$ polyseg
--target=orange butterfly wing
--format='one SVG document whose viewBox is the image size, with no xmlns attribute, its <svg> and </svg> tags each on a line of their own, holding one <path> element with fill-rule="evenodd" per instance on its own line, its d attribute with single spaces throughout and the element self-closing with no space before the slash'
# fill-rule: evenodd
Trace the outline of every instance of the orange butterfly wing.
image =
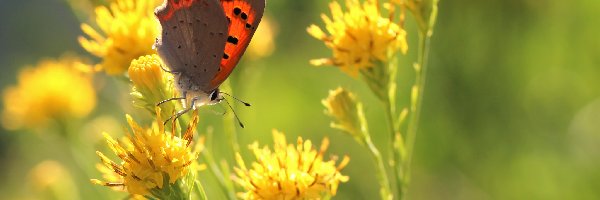
<svg viewBox="0 0 600 200">
<path fill-rule="evenodd" d="M 229 23 L 228 36 L 223 57 L 221 61 L 219 71 L 211 81 L 211 86 L 216 88 L 226 80 L 236 66 L 251 40 L 259 24 L 263 14 L 265 5 L 265 0 L 221 0 L 222 7 Z"/>
</svg>

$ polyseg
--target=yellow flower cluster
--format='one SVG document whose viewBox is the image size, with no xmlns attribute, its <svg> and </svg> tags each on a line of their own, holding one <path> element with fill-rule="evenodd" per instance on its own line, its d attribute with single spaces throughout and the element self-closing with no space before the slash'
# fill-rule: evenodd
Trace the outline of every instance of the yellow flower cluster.
<svg viewBox="0 0 600 200">
<path fill-rule="evenodd" d="M 96 56 L 102 58 L 102 62 L 100 66 L 107 74 L 116 75 L 124 73 L 132 60 L 141 56 L 156 53 L 151 47 L 159 33 L 159 26 L 153 14 L 153 9 L 162 1 L 156 0 L 114 0 L 109 7 L 101 6 L 97 7 L 95 11 L 96 15 L 96 23 L 99 28 L 99 32 L 87 24 L 81 24 L 82 31 L 90 38 L 79 36 L 79 42 L 84 49 Z"/>
<path fill-rule="evenodd" d="M 322 143 L 319 151 L 313 149 L 312 143 L 309 139 L 305 141 L 298 137 L 297 146 L 287 144 L 286 139 L 284 134 L 277 131 L 273 131 L 274 143 L 274 151 L 271 151 L 268 147 L 260 148 L 257 143 L 252 144 L 250 147 L 258 161 L 252 163 L 252 168 L 248 169 L 239 154 L 237 154 L 237 160 L 239 167 L 234 169 L 237 175 L 235 181 L 247 191 L 238 195 L 243 199 L 320 199 L 326 194 L 335 196 L 339 182 L 347 182 L 349 178 L 341 174 L 340 170 L 344 168 L 350 160 L 346 155 L 339 165 L 335 166 L 335 160 L 324 161 L 323 156 L 328 147 L 329 143 L 328 139 L 324 139 Z"/>
<path fill-rule="evenodd" d="M 132 95 L 134 98 L 134 104 L 153 112 L 157 103 L 166 99 L 168 99 L 177 95 L 173 85 L 173 75 L 165 72 L 162 68 L 164 65 L 158 55 L 153 54 L 140 57 L 132 61 L 128 71 L 129 77 L 133 84 Z M 163 117 L 171 116 L 175 109 L 175 102 L 171 101 L 161 105 L 162 110 L 161 115 Z"/>
<path fill-rule="evenodd" d="M 52 119 L 58 119 L 67 120 L 73 118 L 80 118 L 88 115 L 96 105 L 96 94 L 93 85 L 91 75 L 84 73 L 80 69 L 90 68 L 79 60 L 73 57 L 64 57 L 57 60 L 46 60 L 42 61 L 35 67 L 26 68 L 19 73 L 17 85 L 6 88 L 3 93 L 4 105 L 4 110 L 2 114 L 2 125 L 8 129 L 18 129 L 24 127 L 41 127 Z"/>
<path fill-rule="evenodd" d="M 153 194 L 154 190 L 160 190 L 165 187 L 164 183 L 172 184 L 183 177 L 187 175 L 190 170 L 194 170 L 195 163 L 198 156 L 199 151 L 192 151 L 190 146 L 198 119 L 197 115 L 194 116 L 182 137 L 175 136 L 175 130 L 168 132 L 166 131 L 159 113 L 161 109 L 157 108 L 157 117 L 155 122 L 151 128 L 145 129 L 141 127 L 127 114 L 127 120 L 132 129 L 132 133 L 122 141 L 117 141 L 105 133 L 104 135 L 107 140 L 108 145 L 122 161 L 119 165 L 100 152 L 97 153 L 101 159 L 104 167 L 98 168 L 105 173 L 106 182 L 95 179 L 91 179 L 93 183 L 112 187 L 122 187 L 132 194 L 144 195 Z"/>
<path fill-rule="evenodd" d="M 333 57 L 320 59 L 311 60 L 311 64 L 319 66 L 322 65 L 332 65 L 339 66 L 341 70 L 353 77 L 357 77 L 359 70 L 373 67 L 375 61 L 388 61 L 388 54 L 393 54 L 399 50 L 405 54 L 407 50 L 406 33 L 403 28 L 388 18 L 382 17 L 377 0 L 367 0 L 361 5 L 358 0 L 346 0 L 347 13 L 343 11 L 341 5 L 337 2 L 330 3 L 330 9 L 332 14 L 331 18 L 325 15 L 321 15 L 329 35 L 328 35 L 320 28 L 314 24 L 308 27 L 307 31 L 314 37 L 325 42 L 326 46 L 333 50 Z"/>
</svg>

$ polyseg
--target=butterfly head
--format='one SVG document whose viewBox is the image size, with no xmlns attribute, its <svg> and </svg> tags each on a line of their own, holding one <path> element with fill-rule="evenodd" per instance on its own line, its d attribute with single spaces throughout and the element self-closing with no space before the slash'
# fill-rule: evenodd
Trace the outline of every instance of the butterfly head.
<svg viewBox="0 0 600 200">
<path fill-rule="evenodd" d="M 176 73 L 175 80 L 177 84 L 178 89 L 183 93 L 186 100 L 186 105 L 194 107 L 194 108 L 205 105 L 211 105 L 219 103 L 223 98 L 220 92 L 219 87 L 211 90 L 206 90 L 206 86 L 198 84 L 192 77 L 188 76 L 184 73 Z"/>
<path fill-rule="evenodd" d="M 201 106 L 208 105 L 213 105 L 221 102 L 221 100 L 223 100 L 222 94 L 221 96 L 220 92 L 218 88 L 210 92 L 198 91 L 187 91 L 186 94 L 186 107 L 188 106 L 192 106 L 193 108 L 197 108 Z"/>
</svg>

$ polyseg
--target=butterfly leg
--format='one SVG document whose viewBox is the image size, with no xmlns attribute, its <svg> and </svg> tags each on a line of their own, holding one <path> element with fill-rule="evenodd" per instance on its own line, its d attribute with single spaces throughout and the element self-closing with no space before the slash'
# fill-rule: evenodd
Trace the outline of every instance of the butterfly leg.
<svg viewBox="0 0 600 200">
<path fill-rule="evenodd" d="M 195 107 L 193 106 L 191 106 L 185 109 L 180 111 L 174 115 L 170 117 L 166 120 L 165 120 L 164 124 L 165 126 L 167 122 L 171 121 L 172 118 L 174 122 L 176 120 L 179 118 L 179 117 L 193 109 L 195 109 Z M 195 98 L 191 100 L 192 105 L 196 105 L 195 104 L 198 99 L 196 98 Z"/>
<path fill-rule="evenodd" d="M 163 100 L 156 104 L 156 106 L 159 106 L 167 102 L 175 100 L 182 100 L 187 98 L 184 96 L 182 97 L 175 97 Z"/>
<path fill-rule="evenodd" d="M 167 102 L 175 100 L 182 100 L 186 99 L 187 93 L 188 92 L 183 92 L 183 95 L 180 97 L 175 97 L 163 100 L 156 104 L 156 106 L 159 106 Z"/>
<path fill-rule="evenodd" d="M 173 122 L 177 120 L 180 116 L 190 111 L 191 109 L 192 108 L 188 108 L 183 110 L 182 110 L 177 113 L 176 114 L 171 116 L 166 120 L 164 121 L 163 125 L 165 125 L 170 121 L 172 120 Z"/>
<path fill-rule="evenodd" d="M 174 74 L 179 74 L 179 72 L 174 72 L 170 70 L 168 70 L 161 64 L 160 66 L 163 71 L 167 73 Z"/>
</svg>

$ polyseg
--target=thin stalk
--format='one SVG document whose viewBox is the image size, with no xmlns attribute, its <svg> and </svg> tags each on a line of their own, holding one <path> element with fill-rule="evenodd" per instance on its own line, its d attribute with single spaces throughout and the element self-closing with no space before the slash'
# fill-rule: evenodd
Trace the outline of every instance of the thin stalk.
<svg viewBox="0 0 600 200">
<path fill-rule="evenodd" d="M 237 131 L 237 127 L 239 126 L 234 115 L 233 110 L 229 113 L 223 118 L 224 130 L 226 136 L 230 142 L 232 149 L 233 157 L 231 158 L 235 158 L 235 154 L 236 152 L 240 152 L 240 146 L 238 140 Z M 230 80 L 226 80 L 224 84 L 221 85 L 221 90 L 226 91 L 227 91 L 231 96 L 233 93 Z M 232 109 L 235 109 L 235 102 L 229 102 L 231 106 Z"/>
<path fill-rule="evenodd" d="M 200 199 L 201 200 L 206 200 L 208 199 L 206 195 L 205 191 L 200 181 L 199 180 L 195 180 L 195 187 L 194 187 L 197 194 L 199 195 Z"/>
<path fill-rule="evenodd" d="M 202 152 L 202 157 L 206 162 L 208 166 L 209 171 L 216 177 L 220 185 L 220 187 L 223 191 L 228 197 L 230 199 L 236 199 L 235 191 L 233 187 L 229 187 L 233 184 L 229 184 L 228 181 L 230 181 L 229 177 L 225 177 L 225 174 L 222 172 L 212 156 L 211 152 L 210 154 L 206 149 Z"/>
<path fill-rule="evenodd" d="M 389 157 L 388 163 L 378 161 L 383 167 L 382 171 L 386 172 L 385 164 L 390 164 L 392 169 L 389 173 L 394 177 L 393 182 L 390 182 L 388 177 L 386 175 L 385 179 L 387 183 L 381 187 L 385 186 L 389 188 L 381 188 L 387 190 L 390 196 L 387 198 L 399 196 L 399 192 L 401 192 L 401 183 L 399 178 L 401 170 L 399 164 L 400 159 L 396 159 L 400 154 L 400 150 L 395 148 L 397 142 L 395 142 L 400 132 L 398 127 L 395 124 L 395 117 L 396 71 L 397 62 L 395 58 L 386 63 L 380 62 L 378 67 L 360 71 L 367 84 L 372 91 L 384 105 L 385 118 L 388 124 L 389 133 L 389 144 L 386 144 Z M 373 156 L 377 159 L 379 152 L 375 152 Z M 373 144 L 370 151 L 377 150 Z M 365 137 L 369 140 L 371 138 Z"/>
<path fill-rule="evenodd" d="M 392 166 L 396 185 L 395 196 L 401 196 L 404 191 L 402 187 L 403 183 L 402 176 L 402 169 L 401 160 L 400 149 L 395 147 L 396 142 L 397 144 L 397 139 L 402 139 L 397 137 L 400 133 L 395 124 L 394 113 L 394 105 L 388 97 L 384 102 L 385 106 L 385 113 L 389 128 L 390 132 L 391 132 L 390 137 L 391 158 L 393 158 L 389 160 L 393 161 Z"/>
<path fill-rule="evenodd" d="M 412 98 L 410 107 L 411 113 L 409 120 L 409 124 L 407 129 L 406 152 L 406 158 L 403 162 L 403 183 L 402 187 L 405 192 L 410 181 L 410 169 L 414 148 L 415 141 L 418 128 L 420 115 L 422 108 L 422 104 L 424 91 L 426 80 L 427 59 L 429 47 L 429 42 L 430 36 L 427 35 L 427 30 L 423 31 L 419 32 L 419 41 L 418 66 L 415 67 L 416 75 L 415 84 L 414 86 L 417 90 L 416 97 Z M 402 200 L 406 194 L 404 193 L 400 197 Z"/>
<path fill-rule="evenodd" d="M 365 143 L 370 152 L 372 157 L 374 158 L 377 169 L 376 172 L 376 176 L 378 180 L 381 187 L 380 194 L 381 192 L 381 199 L 383 200 L 387 200 L 391 199 L 392 192 L 391 189 L 390 184 L 383 160 L 381 154 L 377 148 L 372 142 L 370 137 L 366 137 L 365 139 Z"/>
<path fill-rule="evenodd" d="M 75 171 L 80 175 L 76 177 L 83 177 L 88 180 L 90 179 L 90 174 L 94 174 L 93 168 L 90 165 L 91 161 L 89 156 L 85 156 L 82 152 L 93 152 L 88 149 L 84 150 L 79 139 L 80 135 L 73 132 L 73 129 L 68 122 L 63 119 L 59 119 L 57 122 L 59 130 L 58 130 L 61 135 L 62 142 L 67 143 L 63 145 L 68 148 L 70 158 L 74 162 L 76 166 L 74 167 Z M 101 193 L 97 187 L 91 187 L 94 194 L 100 197 L 106 197 L 104 193 Z M 78 183 L 81 179 L 77 178 Z"/>
</svg>

